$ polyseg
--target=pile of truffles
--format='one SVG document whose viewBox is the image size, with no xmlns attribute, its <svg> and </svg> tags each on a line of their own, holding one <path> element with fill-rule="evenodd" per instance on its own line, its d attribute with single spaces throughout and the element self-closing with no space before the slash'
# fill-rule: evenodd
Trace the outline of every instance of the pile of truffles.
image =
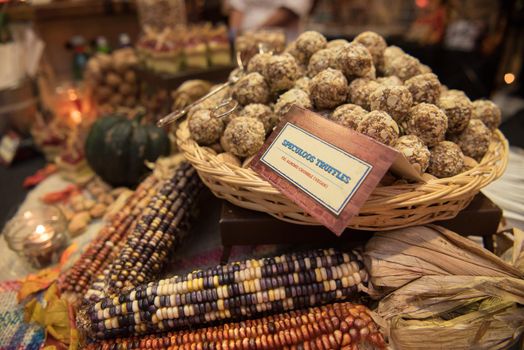
<svg viewBox="0 0 524 350">
<path fill-rule="evenodd" d="M 198 107 L 189 113 L 189 129 L 194 140 L 212 152 L 221 153 L 219 159 L 228 163 L 246 166 L 265 141 L 266 137 L 292 106 L 296 105 L 316 111 L 337 123 L 366 135 L 403 153 L 411 164 L 422 174 L 427 173 L 438 178 L 454 176 L 475 166 L 483 157 L 487 151 L 492 138 L 492 133 L 500 124 L 501 112 L 495 104 L 487 100 L 472 101 L 461 91 L 449 89 L 441 84 L 431 69 L 396 46 L 388 46 L 381 36 L 372 32 L 363 32 L 352 41 L 336 40 L 328 42 L 322 34 L 310 30 L 303 33 L 280 54 L 262 53 L 255 54 L 248 63 L 245 75 L 228 91 L 241 107 L 226 119 L 214 119 L 211 111 Z"/>
</svg>

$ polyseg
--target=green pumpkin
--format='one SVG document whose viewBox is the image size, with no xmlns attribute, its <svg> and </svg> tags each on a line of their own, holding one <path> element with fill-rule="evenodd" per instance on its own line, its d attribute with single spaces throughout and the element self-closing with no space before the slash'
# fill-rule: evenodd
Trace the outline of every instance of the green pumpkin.
<svg viewBox="0 0 524 350">
<path fill-rule="evenodd" d="M 171 152 L 169 139 L 165 131 L 153 125 L 145 124 L 139 124 L 143 115 L 138 115 L 132 120 L 119 116 L 109 116 L 101 118 L 94 123 L 87 138 L 85 146 L 85 153 L 87 161 L 96 174 L 108 183 L 114 186 L 135 186 L 150 171 L 145 165 L 145 161 L 155 161 L 158 157 L 167 155 Z"/>
</svg>

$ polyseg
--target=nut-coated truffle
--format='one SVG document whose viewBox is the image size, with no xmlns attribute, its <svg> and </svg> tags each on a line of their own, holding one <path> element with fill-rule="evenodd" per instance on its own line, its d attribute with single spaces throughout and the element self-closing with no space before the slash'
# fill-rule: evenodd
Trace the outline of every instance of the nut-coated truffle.
<svg viewBox="0 0 524 350">
<path fill-rule="evenodd" d="M 344 126 L 354 130 L 357 130 L 359 122 L 360 123 L 368 112 L 361 107 L 357 105 L 353 104 L 345 104 L 336 108 L 332 114 L 331 113 L 330 119 Z"/>
<path fill-rule="evenodd" d="M 305 31 L 297 37 L 295 41 L 296 45 L 296 49 L 302 53 L 307 60 L 316 52 L 326 47 L 327 42 L 326 38 L 320 33 L 315 31 Z"/>
<path fill-rule="evenodd" d="M 289 43 L 284 52 L 286 54 L 290 54 L 295 60 L 298 65 L 303 66 L 307 66 L 308 61 L 310 57 L 306 57 L 305 53 L 302 52 L 297 49 L 296 45 L 296 41 L 291 41 L 293 42 Z"/>
<path fill-rule="evenodd" d="M 428 103 L 435 104 L 437 103 L 441 93 L 440 83 L 437 76 L 432 73 L 423 74 L 417 75 L 405 81 L 405 85 L 409 90 L 412 94 L 414 103 Z"/>
<path fill-rule="evenodd" d="M 268 103 L 270 94 L 268 87 L 264 78 L 260 73 L 254 72 L 255 73 L 250 73 L 242 77 L 233 87 L 232 92 L 232 96 L 242 105 L 246 105 L 252 103 Z"/>
<path fill-rule="evenodd" d="M 429 164 L 430 152 L 426 145 L 415 135 L 405 135 L 398 138 L 398 139 L 394 144 L 394 148 L 401 152 L 415 169 L 421 173 L 425 172 Z"/>
<path fill-rule="evenodd" d="M 303 108 L 312 109 L 312 103 L 310 99 L 308 94 L 300 89 L 294 88 L 289 90 L 280 96 L 274 107 L 274 110 L 278 117 L 281 118 L 288 112 L 292 105 L 296 105 Z"/>
<path fill-rule="evenodd" d="M 226 151 L 240 157 L 247 157 L 256 153 L 264 143 L 265 137 L 265 132 L 263 123 L 258 119 L 246 117 L 239 117 L 232 120 L 227 126 L 221 139 L 221 144 Z"/>
<path fill-rule="evenodd" d="M 247 72 L 251 73 L 254 72 L 260 73 L 261 75 L 265 76 L 268 65 L 272 55 L 273 54 L 265 52 L 263 53 L 258 53 L 252 57 L 249 61 L 247 68 Z"/>
<path fill-rule="evenodd" d="M 480 119 L 471 119 L 465 129 L 459 134 L 451 137 L 451 141 L 455 142 L 461 149 L 464 154 L 465 155 L 475 159 L 475 160 L 480 161 L 488 150 L 491 140 L 491 132 Z"/>
<path fill-rule="evenodd" d="M 210 145 L 218 141 L 222 133 L 224 127 L 223 123 L 220 119 L 212 117 L 210 110 L 204 109 L 194 111 L 189 117 L 188 120 L 188 125 L 192 138 L 200 145 Z"/>
<path fill-rule="evenodd" d="M 380 87 L 380 84 L 376 81 L 365 78 L 359 78 L 352 81 L 349 85 L 349 101 L 362 107 L 367 110 L 370 110 L 369 99 L 370 95 L 378 88 Z"/>
<path fill-rule="evenodd" d="M 412 56 L 407 54 L 403 54 L 395 57 L 391 60 L 390 64 L 386 73 L 386 75 L 395 75 L 404 81 L 422 73 L 421 64 L 419 60 Z"/>
<path fill-rule="evenodd" d="M 357 128 L 357 131 L 387 145 L 393 145 L 399 137 L 399 129 L 397 124 L 386 112 L 380 111 L 372 111 L 367 114 L 359 124 Z"/>
<path fill-rule="evenodd" d="M 349 41 L 348 41 L 344 39 L 335 39 L 330 41 L 329 41 L 325 47 L 329 49 L 334 48 L 349 44 Z"/>
<path fill-rule="evenodd" d="M 472 114 L 472 104 L 465 94 L 459 92 L 455 93 L 450 90 L 442 94 L 441 95 L 437 105 L 442 109 L 448 118 L 448 133 L 453 134 L 459 133 L 467 127 Z"/>
<path fill-rule="evenodd" d="M 397 122 L 404 120 L 408 115 L 413 102 L 411 94 L 405 86 L 380 86 L 370 95 L 369 100 L 371 110 L 381 110 L 386 112 Z"/>
<path fill-rule="evenodd" d="M 375 65 L 379 64 L 382 59 L 384 51 L 387 47 L 386 42 L 383 37 L 378 34 L 370 31 L 366 31 L 359 34 L 354 40 L 354 41 L 359 43 L 365 46 L 373 57 L 373 61 Z"/>
<path fill-rule="evenodd" d="M 402 80 L 395 76 L 389 76 L 385 77 L 380 77 L 375 80 L 380 84 L 384 86 L 402 86 L 403 84 Z"/>
<path fill-rule="evenodd" d="M 336 60 L 337 56 L 336 54 L 336 50 L 330 49 L 322 49 L 313 54 L 310 59 L 307 69 L 307 73 L 309 77 L 313 77 L 322 71 L 328 68 L 336 68 Z"/>
<path fill-rule="evenodd" d="M 390 76 L 394 74 L 392 63 L 394 59 L 406 53 L 400 48 L 396 46 L 392 45 L 393 46 L 389 46 L 384 50 L 382 58 L 380 62 L 377 67 L 380 73 L 386 76 Z"/>
<path fill-rule="evenodd" d="M 302 90 L 309 94 L 310 91 L 309 86 L 310 82 L 310 78 L 306 77 L 302 77 L 295 81 L 294 88 L 297 88 Z"/>
<path fill-rule="evenodd" d="M 472 118 L 479 119 L 492 131 L 498 128 L 501 122 L 501 112 L 499 108 L 496 104 L 491 101 L 487 100 L 477 100 L 473 102 L 473 109 Z"/>
<path fill-rule="evenodd" d="M 447 117 L 443 111 L 433 104 L 422 103 L 412 107 L 407 120 L 403 123 L 406 133 L 418 136 L 428 147 L 430 147 L 444 140 L 448 125 Z"/>
<path fill-rule="evenodd" d="M 444 178 L 454 176 L 458 174 L 463 170 L 464 162 L 464 156 L 459 146 L 452 142 L 447 141 L 440 142 L 430 149 L 430 160 L 427 172 L 439 178 Z"/>
<path fill-rule="evenodd" d="M 364 45 L 352 41 L 350 44 L 341 46 L 337 48 L 337 61 L 338 69 L 340 69 L 348 79 L 352 79 L 356 77 L 364 77 L 371 72 L 373 65 L 373 59 L 369 51 Z"/>
<path fill-rule="evenodd" d="M 312 78 L 310 84 L 310 96 L 313 103 L 318 109 L 331 109 L 345 102 L 347 98 L 348 90 L 348 86 L 347 79 L 341 71 L 329 68 L 322 71 Z"/>
<path fill-rule="evenodd" d="M 264 127 L 266 133 L 270 132 L 278 121 L 278 117 L 272 110 L 269 106 L 262 104 L 249 104 L 244 107 L 239 113 L 239 117 L 248 117 L 255 118 L 259 120 L 263 123 Z"/>
<path fill-rule="evenodd" d="M 300 69 L 294 57 L 289 54 L 284 54 L 280 55 L 275 55 L 271 57 L 265 78 L 268 82 L 272 92 L 279 92 L 287 90 L 293 87 L 294 83 L 300 76 Z"/>
</svg>

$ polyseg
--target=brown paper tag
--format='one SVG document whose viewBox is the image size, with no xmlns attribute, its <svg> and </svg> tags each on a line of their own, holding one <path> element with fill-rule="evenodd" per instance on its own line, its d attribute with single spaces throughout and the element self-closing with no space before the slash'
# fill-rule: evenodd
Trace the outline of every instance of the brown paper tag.
<svg viewBox="0 0 524 350">
<path fill-rule="evenodd" d="M 285 118 L 272 133 L 251 163 L 251 168 L 272 184 L 286 196 L 336 234 L 341 235 L 351 218 L 358 213 L 361 207 L 400 153 L 395 150 L 368 137 L 324 118 L 309 110 L 293 106 Z"/>
</svg>

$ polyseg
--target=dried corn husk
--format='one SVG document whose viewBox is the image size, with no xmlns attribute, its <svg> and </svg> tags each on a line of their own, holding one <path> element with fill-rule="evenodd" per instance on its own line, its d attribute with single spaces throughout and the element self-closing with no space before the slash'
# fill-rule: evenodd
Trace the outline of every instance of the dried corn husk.
<svg viewBox="0 0 524 350">
<path fill-rule="evenodd" d="M 514 267 L 504 262 L 500 258 L 466 238 L 444 228 L 432 225 L 412 227 L 398 230 L 376 233 L 366 246 L 364 256 L 366 266 L 372 277 L 371 281 L 374 288 L 372 292 L 372 297 L 380 297 L 395 289 L 423 276 L 438 276 L 453 275 L 505 277 L 523 278 L 523 273 Z"/>
<path fill-rule="evenodd" d="M 400 317 L 394 318 L 391 323 L 389 338 L 390 344 L 395 349 L 423 349 L 427 350 L 436 349 L 505 349 L 512 345 L 522 333 L 524 325 L 524 309 L 515 307 L 513 303 L 509 303 L 494 299 L 481 304 L 477 311 L 470 312 L 464 315 L 448 320 L 441 319 L 419 320 L 407 320 Z"/>
<path fill-rule="evenodd" d="M 415 319 L 422 319 L 444 314 L 491 297 L 496 297 L 502 299 L 506 302 L 524 304 L 524 280 L 516 278 L 506 277 L 464 276 L 424 276 L 396 290 L 382 299 L 376 311 L 382 318 L 389 319 L 399 315 L 406 318 Z"/>
<path fill-rule="evenodd" d="M 524 330 L 524 308 L 518 306 L 524 304 L 524 285 L 523 274 L 517 267 L 522 262 L 523 232 L 515 232 L 515 242 L 512 257 L 513 266 L 469 240 L 450 231 L 436 226 L 410 228 L 377 234 L 366 244 L 365 261 L 373 283 L 372 294 L 376 297 L 391 292 L 381 300 L 375 312 L 388 336 L 390 345 L 396 349 L 503 349 L 515 342 Z"/>
</svg>

